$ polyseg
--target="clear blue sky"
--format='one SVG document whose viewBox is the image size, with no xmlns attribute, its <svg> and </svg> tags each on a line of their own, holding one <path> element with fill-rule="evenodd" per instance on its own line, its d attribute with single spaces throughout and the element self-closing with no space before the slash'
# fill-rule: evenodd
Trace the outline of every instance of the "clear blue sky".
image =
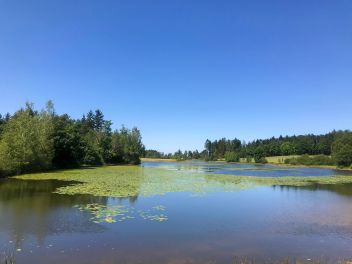
<svg viewBox="0 0 352 264">
<path fill-rule="evenodd" d="M 198 0 L 171 1 L 160 0 L 142 1 L 38 0 L 0 0 L 0 113 L 15 111 L 28 100 L 41 108 L 48 99 L 53 99 L 58 113 L 68 112 L 72 117 L 77 118 L 90 109 L 101 108 L 107 119 L 111 119 L 116 127 L 122 125 L 137 126 L 141 129 L 145 146 L 167 152 L 182 149 L 202 149 L 206 138 L 213 139 L 224 137 L 248 140 L 288 134 L 324 133 L 334 129 L 352 128 L 352 0 L 340 0 L 244 1 Z"/>
</svg>

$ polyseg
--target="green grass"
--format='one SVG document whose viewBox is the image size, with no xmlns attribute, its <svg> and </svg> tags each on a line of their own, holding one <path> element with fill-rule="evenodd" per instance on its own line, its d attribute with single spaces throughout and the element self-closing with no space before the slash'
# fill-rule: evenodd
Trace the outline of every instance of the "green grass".
<svg viewBox="0 0 352 264">
<path fill-rule="evenodd" d="M 299 155 L 289 155 L 287 156 L 278 156 L 266 157 L 266 158 L 269 163 L 280 164 L 284 164 L 285 159 L 287 159 L 299 157 Z"/>
<path fill-rule="evenodd" d="M 285 159 L 296 158 L 300 156 L 301 155 L 289 155 L 285 156 L 276 156 L 266 157 L 266 160 L 269 162 L 267 163 L 278 164 L 284 164 Z M 246 160 L 245 158 L 241 158 L 241 162 L 246 162 Z M 314 157 L 314 155 L 310 155 L 310 157 Z M 253 160 L 252 162 L 254 162 Z"/>
<path fill-rule="evenodd" d="M 70 195 L 79 194 L 88 194 L 96 196 L 127 197 L 131 197 L 139 195 L 146 196 L 162 195 L 168 193 L 176 192 L 205 193 L 217 191 L 236 191 L 263 185 L 271 186 L 276 185 L 305 186 L 316 184 L 335 184 L 352 183 L 352 176 L 310 177 L 264 177 L 204 174 L 196 172 L 181 170 L 180 171 L 138 166 L 104 166 L 106 167 L 88 168 L 42 173 L 17 176 L 15 178 L 23 180 L 59 180 L 72 182 L 67 186 L 58 188 L 55 192 L 61 194 L 66 194 Z"/>
</svg>

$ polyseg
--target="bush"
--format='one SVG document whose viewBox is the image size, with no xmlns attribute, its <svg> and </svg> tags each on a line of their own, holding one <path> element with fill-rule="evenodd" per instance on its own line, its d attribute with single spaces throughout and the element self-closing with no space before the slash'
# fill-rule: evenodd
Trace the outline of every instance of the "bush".
<svg viewBox="0 0 352 264">
<path fill-rule="evenodd" d="M 246 162 L 249 163 L 251 163 L 253 158 L 251 156 L 247 156 L 246 158 Z"/>
<path fill-rule="evenodd" d="M 254 162 L 257 163 L 267 163 L 267 160 L 265 158 L 265 152 L 263 147 L 262 146 L 258 146 L 260 147 L 257 147 L 254 153 Z"/>
<path fill-rule="evenodd" d="M 239 162 L 240 158 L 239 154 L 235 152 L 230 151 L 225 153 L 225 158 L 226 162 Z"/>
<path fill-rule="evenodd" d="M 36 111 L 31 103 L 27 103 L 25 108 L 21 108 L 11 116 L 7 115 L 4 119 L 0 114 L 0 176 L 4 176 L 23 173 L 45 171 L 45 170 L 72 167 L 83 165 L 100 165 L 108 163 L 119 163 L 140 164 L 140 157 L 145 151 L 140 132 L 137 128 L 129 129 L 123 127 L 119 130 L 111 131 L 111 121 L 105 120 L 101 111 L 96 110 L 95 114 L 91 111 L 79 120 L 72 119 L 66 114 L 60 116 L 55 114 L 52 102 L 48 101 L 47 108 L 41 111 Z"/>
<path fill-rule="evenodd" d="M 22 109 L 16 112 L 14 116 L 10 119 L 4 127 L 0 143 L 0 171 L 4 174 L 18 174 L 26 172 L 42 171 L 51 168 L 53 153 L 53 143 L 51 137 L 53 128 L 52 123 L 52 118 L 49 111 L 43 111 L 39 113 L 34 112 L 31 105 L 27 103 L 27 108 L 24 110 Z"/>
<path fill-rule="evenodd" d="M 311 157 L 308 155 L 303 155 L 301 156 L 292 158 L 288 158 L 284 160 L 285 165 L 286 164 L 295 165 L 303 165 L 307 166 L 314 165 L 334 165 L 334 160 L 329 156 L 323 155 L 319 155 Z"/>
<path fill-rule="evenodd" d="M 255 163 L 262 163 L 263 164 L 268 163 L 267 159 L 264 157 L 258 157 L 256 158 L 255 156 Z"/>
<path fill-rule="evenodd" d="M 336 162 L 337 166 L 342 167 L 350 167 L 352 164 L 352 132 L 347 131 L 337 134 L 336 136 L 332 146 L 332 155 L 334 159 Z"/>
</svg>

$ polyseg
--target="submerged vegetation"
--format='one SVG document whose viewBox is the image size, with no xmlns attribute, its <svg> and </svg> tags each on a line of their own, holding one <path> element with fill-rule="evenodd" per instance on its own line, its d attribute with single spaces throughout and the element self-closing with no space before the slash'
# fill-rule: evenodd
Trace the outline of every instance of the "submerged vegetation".
<svg viewBox="0 0 352 264">
<path fill-rule="evenodd" d="M 38 111 L 34 109 L 33 104 L 27 103 L 25 108 L 21 108 L 12 115 L 8 114 L 3 117 L 0 114 L 0 175 L 8 175 L 43 171 L 51 169 L 55 169 L 75 167 L 82 165 L 95 165 L 125 163 L 136 164 L 140 163 L 140 157 L 144 151 L 144 146 L 142 143 L 140 131 L 136 128 L 130 129 L 123 127 L 121 129 L 113 131 L 111 127 L 113 123 L 109 120 L 105 120 L 103 114 L 100 110 L 90 111 L 80 119 L 76 120 L 71 118 L 66 114 L 60 115 L 56 114 L 52 102 L 49 101 L 45 109 Z"/>
</svg>

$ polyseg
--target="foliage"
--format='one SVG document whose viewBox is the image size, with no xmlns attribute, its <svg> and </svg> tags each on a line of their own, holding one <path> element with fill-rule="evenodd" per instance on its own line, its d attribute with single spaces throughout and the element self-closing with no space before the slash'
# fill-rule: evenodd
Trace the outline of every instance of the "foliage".
<svg viewBox="0 0 352 264">
<path fill-rule="evenodd" d="M 240 158 L 240 157 L 238 153 L 233 151 L 227 151 L 225 154 L 225 161 L 228 162 L 239 162 Z"/>
<path fill-rule="evenodd" d="M 83 161 L 84 156 L 86 155 L 84 142 L 82 140 L 80 132 L 78 125 L 65 114 L 61 116 L 54 116 L 54 130 L 52 136 L 54 144 L 53 168 L 60 168 L 75 167 L 80 165 Z"/>
<path fill-rule="evenodd" d="M 231 140 L 224 138 L 214 141 L 206 140 L 205 145 L 205 149 L 209 157 L 211 156 L 215 159 L 220 159 L 224 158 L 224 154 L 227 151 L 235 151 L 240 154 L 240 158 L 253 157 L 257 156 L 257 161 L 262 160 L 262 157 L 280 156 L 289 155 L 301 155 L 305 154 L 312 155 L 319 155 L 317 154 L 327 155 L 331 155 L 331 147 L 337 132 L 333 130 L 332 132 L 324 135 L 314 135 L 312 134 L 295 136 L 281 136 L 277 138 L 273 137 L 268 139 L 260 139 L 245 143 L 237 139 Z"/>
<path fill-rule="evenodd" d="M 251 163 L 253 159 L 251 156 L 247 156 L 246 158 L 246 162 L 249 163 Z"/>
<path fill-rule="evenodd" d="M 207 157 L 204 150 L 201 154 L 197 151 L 199 150 L 192 151 L 188 150 L 189 151 L 186 150 L 183 152 L 179 150 L 172 154 L 173 153 L 168 153 L 166 154 L 162 152 L 160 152 L 156 150 L 145 150 L 144 155 L 145 158 L 160 159 L 175 159 L 178 161 L 186 160 L 201 159 L 206 159 Z"/>
<path fill-rule="evenodd" d="M 343 131 L 345 132 L 340 132 L 336 134 L 336 138 L 332 146 L 332 155 L 335 160 L 337 165 L 341 167 L 350 167 L 352 164 L 352 132 L 348 131 Z"/>
<path fill-rule="evenodd" d="M 52 135 L 53 129 L 53 111 L 49 102 L 47 108 L 39 112 L 33 110 L 33 105 L 27 103 L 26 108 L 16 112 L 11 119 L 9 119 L 3 129 L 0 144 L 0 170 L 4 174 L 20 173 L 45 170 L 51 168 L 54 150 L 53 147 Z"/>
<path fill-rule="evenodd" d="M 208 138 L 206 141 L 204 146 L 207 153 L 207 157 L 211 160 L 220 159 L 225 158 L 225 153 L 228 152 L 238 152 L 241 148 L 241 141 L 237 139 L 231 140 L 227 140 L 226 138 L 222 138 L 222 139 L 213 141 L 212 143 Z"/>
<path fill-rule="evenodd" d="M 162 222 L 168 220 L 168 217 L 164 214 L 159 212 L 165 210 L 165 206 L 159 205 L 155 206 L 148 210 L 140 210 L 136 211 L 134 207 L 122 205 L 110 205 L 108 206 L 96 203 L 92 204 L 88 204 L 79 206 L 76 206 L 80 211 L 85 212 L 92 214 L 91 221 L 95 223 L 110 223 L 108 224 L 119 222 L 123 222 L 132 219 L 136 218 L 138 216 L 145 220 Z"/>
<path fill-rule="evenodd" d="M 267 163 L 267 160 L 265 158 L 265 153 L 263 147 L 259 146 L 261 147 L 256 148 L 254 154 L 254 162 L 257 163 Z"/>
<path fill-rule="evenodd" d="M 83 165 L 101 165 L 107 163 L 129 163 L 136 164 L 140 162 L 140 158 L 144 152 L 144 147 L 142 140 L 140 131 L 136 128 L 130 130 L 124 127 L 119 130 L 112 131 L 111 127 L 112 122 L 104 119 L 104 115 L 100 110 L 90 111 L 79 120 L 72 119 L 67 114 L 57 115 L 54 110 L 53 104 L 49 101 L 45 109 L 41 111 L 36 111 L 31 103 L 27 103 L 25 108 L 20 109 L 11 116 L 8 114 L 4 117 L 0 116 L 0 175 L 21 174 L 19 173 L 42 171 L 54 168 L 62 168 L 75 167 Z"/>
<path fill-rule="evenodd" d="M 224 153 L 231 151 L 238 153 L 240 158 L 244 159 L 248 162 L 252 162 L 253 158 L 255 163 L 264 163 L 268 162 L 266 157 L 274 157 L 282 156 L 281 160 L 287 164 L 316 165 L 336 165 L 340 167 L 349 167 L 352 163 L 352 132 L 348 131 L 333 131 L 324 135 L 314 135 L 312 134 L 295 136 L 281 136 L 277 138 L 273 137 L 269 139 L 260 139 L 247 143 L 243 142 L 241 143 L 238 139 L 230 140 L 223 138 L 219 140 L 211 141 L 207 139 L 204 146 L 205 148 L 205 155 L 201 155 L 206 160 L 216 160 L 226 158 Z M 284 158 L 288 155 L 297 157 Z M 316 157 L 309 157 L 313 155 Z"/>
<path fill-rule="evenodd" d="M 167 156 L 165 157 L 165 154 L 162 152 L 160 152 L 156 150 L 148 149 L 150 150 L 146 150 L 144 154 L 144 158 L 150 158 L 159 159 L 168 158 Z"/>
<path fill-rule="evenodd" d="M 304 165 L 308 166 L 313 165 L 334 165 L 335 162 L 334 161 L 330 156 L 322 155 L 311 156 L 307 155 L 301 155 L 301 156 L 289 158 L 285 159 L 284 162 L 285 164 L 298 165 Z"/>
<path fill-rule="evenodd" d="M 140 164 L 140 158 L 143 154 L 145 150 L 143 145 L 140 131 L 136 127 L 131 130 L 124 127 L 122 127 L 119 131 L 115 131 L 112 135 L 112 149 L 113 155 L 112 160 L 118 162 L 133 164 Z"/>
</svg>

